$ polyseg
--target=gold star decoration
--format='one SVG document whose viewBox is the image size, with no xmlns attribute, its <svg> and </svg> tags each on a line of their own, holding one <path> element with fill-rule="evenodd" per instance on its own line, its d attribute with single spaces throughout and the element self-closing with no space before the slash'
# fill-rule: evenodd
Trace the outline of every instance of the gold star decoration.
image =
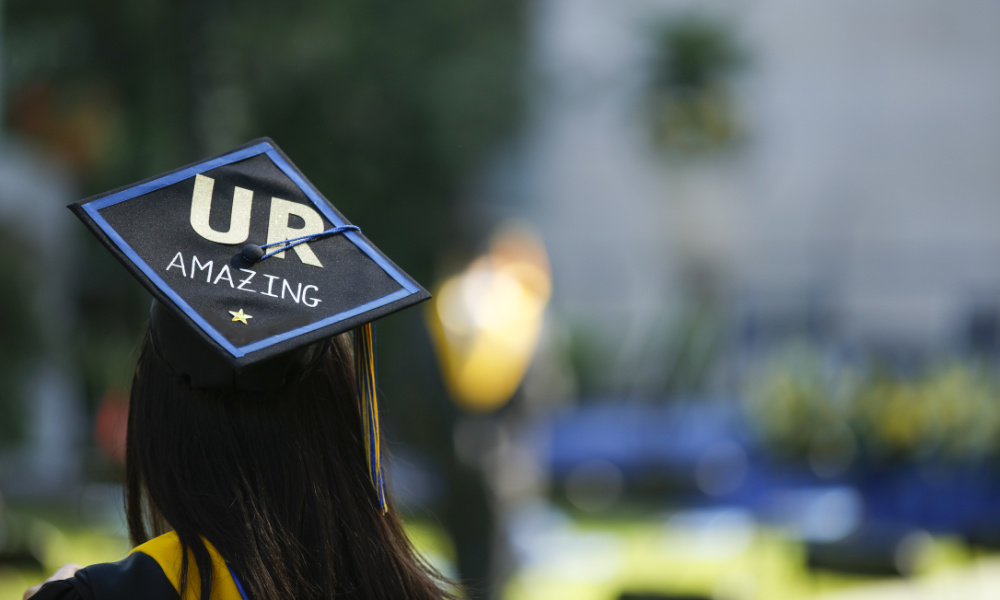
<svg viewBox="0 0 1000 600">
<path fill-rule="evenodd" d="M 234 322 L 238 321 L 244 324 L 248 324 L 247 319 L 253 318 L 250 314 L 245 314 L 242 308 L 237 311 L 227 311 L 233 316 L 232 321 Z"/>
</svg>

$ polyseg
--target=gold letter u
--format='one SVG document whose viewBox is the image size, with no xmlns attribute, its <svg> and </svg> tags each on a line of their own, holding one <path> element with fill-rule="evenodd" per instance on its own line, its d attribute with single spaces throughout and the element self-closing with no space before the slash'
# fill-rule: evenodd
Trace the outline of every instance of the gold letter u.
<svg viewBox="0 0 1000 600">
<path fill-rule="evenodd" d="M 221 244 L 233 245 L 243 243 L 249 238 L 249 233 L 253 192 L 247 189 L 239 187 L 235 188 L 229 229 L 223 232 L 213 229 L 210 224 L 210 216 L 214 183 L 214 179 L 199 174 L 196 175 L 191 207 L 190 222 L 195 232 L 207 240 Z"/>
</svg>

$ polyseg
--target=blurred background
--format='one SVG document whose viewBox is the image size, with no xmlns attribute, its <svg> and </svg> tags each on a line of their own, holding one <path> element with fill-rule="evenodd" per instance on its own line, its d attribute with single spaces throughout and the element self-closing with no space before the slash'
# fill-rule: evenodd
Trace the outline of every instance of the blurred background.
<svg viewBox="0 0 1000 600">
<path fill-rule="evenodd" d="M 264 135 L 272 137 L 335 205 L 436 297 L 425 306 L 380 320 L 380 374 L 394 494 L 417 546 L 448 575 L 467 583 L 470 599 L 546 600 L 988 598 L 1000 587 L 1000 62 L 1000 4 L 970 0 L 702 0 L 510 0 L 166 1 L 2 0 L 0 12 L 0 234 L 13 258 L 0 269 L 0 596 L 15 598 L 61 564 L 119 560 L 129 550 L 120 499 L 127 391 L 150 298 L 64 208 L 70 202 L 160 173 Z"/>
</svg>

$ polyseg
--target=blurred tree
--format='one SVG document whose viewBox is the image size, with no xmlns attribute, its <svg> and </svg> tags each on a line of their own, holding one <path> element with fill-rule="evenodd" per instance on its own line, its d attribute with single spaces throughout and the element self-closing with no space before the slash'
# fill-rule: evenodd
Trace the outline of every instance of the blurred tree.
<svg viewBox="0 0 1000 600">
<path fill-rule="evenodd" d="M 0 447 L 8 447 L 22 440 L 25 432 L 22 395 L 25 369 L 31 366 L 42 346 L 41 333 L 33 301 L 37 290 L 34 274 L 39 271 L 32 252 L 18 252 L 18 260 L 11 261 L 0 272 L 0 329 L 4 342 L 0 346 Z M 0 239 L 4 239 L 13 248 L 30 248 L 21 235 L 0 223 Z"/>
<path fill-rule="evenodd" d="M 685 152 L 692 152 L 717 149 L 732 141 L 739 132 L 727 79 L 747 62 L 745 51 L 737 45 L 733 32 L 725 23 L 700 14 L 691 13 L 667 22 L 654 33 L 656 50 L 649 99 L 649 112 L 654 140 L 661 146 Z"/>
</svg>

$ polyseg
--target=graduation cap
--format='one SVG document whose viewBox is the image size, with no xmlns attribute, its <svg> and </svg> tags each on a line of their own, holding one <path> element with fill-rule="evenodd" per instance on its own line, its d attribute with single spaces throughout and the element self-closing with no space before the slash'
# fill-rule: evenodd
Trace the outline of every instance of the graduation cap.
<svg viewBox="0 0 1000 600">
<path fill-rule="evenodd" d="M 220 155 L 71 205 L 71 209 L 154 297 L 151 319 L 151 344 L 164 361 L 194 388 L 274 392 L 311 361 L 311 344 L 354 329 L 358 391 L 373 481 L 385 508 L 379 456 L 373 320 L 429 298 L 430 294 L 386 257 L 317 190 L 270 139 L 262 138 Z"/>
</svg>

